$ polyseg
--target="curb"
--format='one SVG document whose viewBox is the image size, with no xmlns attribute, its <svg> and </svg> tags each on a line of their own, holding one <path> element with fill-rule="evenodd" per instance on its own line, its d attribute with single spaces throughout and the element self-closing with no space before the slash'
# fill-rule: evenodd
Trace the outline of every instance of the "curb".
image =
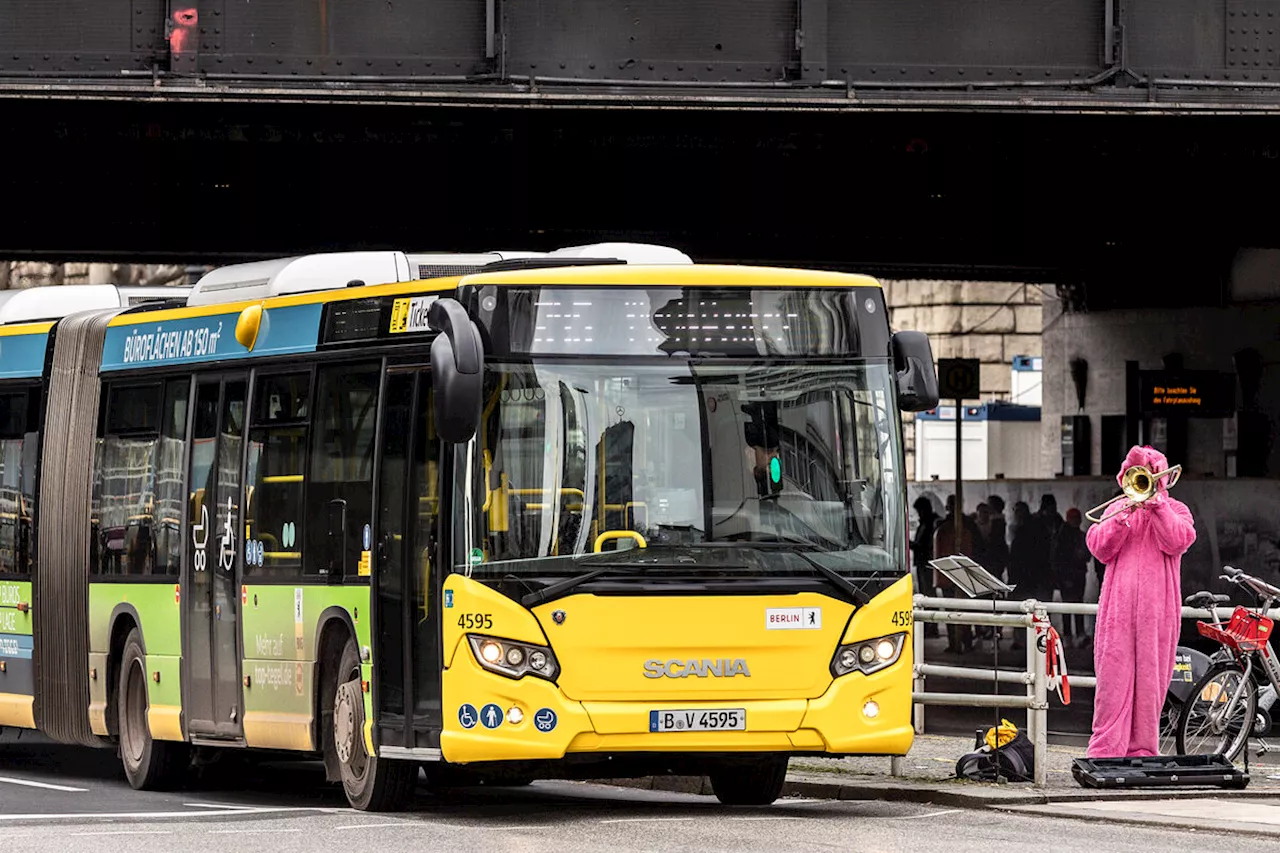
<svg viewBox="0 0 1280 853">
<path fill-rule="evenodd" d="M 1202 830 L 1216 831 L 1221 834 L 1240 835 L 1275 840 L 1277 836 L 1277 830 L 1263 825 L 1235 822 L 1208 828 L 1203 820 L 1162 815 L 1145 818 L 1111 812 L 1090 811 L 1084 808 L 1068 808 L 1050 813 L 1039 809 L 1015 808 L 1005 808 L 993 804 L 990 808 L 1003 811 L 1007 814 L 1031 817 L 1048 816 L 1064 819 L 1111 825 L 1123 825 L 1147 828 L 1188 830 L 1193 833 Z"/>
<path fill-rule="evenodd" d="M 1142 801 L 1180 799 L 1280 799 L 1280 789 L 1271 788 L 1236 790 L 1213 787 L 1197 788 L 1154 788 L 1124 791 L 1089 789 L 1037 792 L 1032 789 L 990 790 L 974 790 L 963 784 L 944 783 L 945 787 L 905 784 L 890 781 L 826 782 L 803 779 L 787 779 L 781 796 L 831 800 L 874 800 L 971 808 L 998 808 L 1012 806 L 1062 804 L 1107 801 Z M 708 776 L 658 776 L 626 779 L 593 779 L 596 784 L 680 793 L 708 795 L 713 794 Z"/>
</svg>

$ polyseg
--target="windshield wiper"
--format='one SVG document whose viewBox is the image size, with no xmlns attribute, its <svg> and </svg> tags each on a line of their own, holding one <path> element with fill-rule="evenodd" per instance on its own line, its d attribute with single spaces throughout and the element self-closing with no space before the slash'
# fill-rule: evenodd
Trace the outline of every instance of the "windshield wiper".
<svg viewBox="0 0 1280 853">
<path fill-rule="evenodd" d="M 520 602 L 528 608 L 559 597 L 579 586 L 607 574 L 617 574 L 634 575 L 649 569 L 669 569 L 692 570 L 704 569 L 725 570 L 741 570 L 748 567 L 742 563 L 699 564 L 691 558 L 681 560 L 659 559 L 643 560 L 613 560 L 605 562 L 594 560 L 589 564 L 599 568 L 574 577 L 564 579 L 523 597 Z"/>
<path fill-rule="evenodd" d="M 838 572 L 806 554 L 800 551 L 794 551 L 793 553 L 823 575 L 837 587 L 851 596 L 855 604 L 860 607 L 868 604 L 871 600 L 867 593 Z"/>
<path fill-rule="evenodd" d="M 861 588 L 835 570 L 817 560 L 800 550 L 801 547 L 817 547 L 812 543 L 802 541 L 790 542 L 784 540 L 773 542 L 763 542 L 747 540 L 720 543 L 715 541 L 703 544 L 712 545 L 731 546 L 784 551 L 801 559 L 821 574 L 835 586 L 848 595 L 857 606 L 864 606 L 870 602 L 870 596 Z"/>
<path fill-rule="evenodd" d="M 635 574 L 653 565 L 628 562 L 611 562 L 598 569 L 554 583 L 536 592 L 523 596 L 521 600 L 522 605 L 529 608 L 561 596 L 576 587 L 608 573 Z"/>
</svg>

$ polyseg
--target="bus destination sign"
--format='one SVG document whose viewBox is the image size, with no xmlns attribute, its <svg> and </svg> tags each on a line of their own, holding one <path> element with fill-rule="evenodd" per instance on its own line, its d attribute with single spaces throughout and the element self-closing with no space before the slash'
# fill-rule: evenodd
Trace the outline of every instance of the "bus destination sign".
<svg viewBox="0 0 1280 853">
<path fill-rule="evenodd" d="M 1138 372 L 1142 413 L 1161 416 L 1178 415 L 1197 417 L 1229 417 L 1235 409 L 1235 374 L 1212 371 L 1176 371 L 1157 370 Z"/>
</svg>

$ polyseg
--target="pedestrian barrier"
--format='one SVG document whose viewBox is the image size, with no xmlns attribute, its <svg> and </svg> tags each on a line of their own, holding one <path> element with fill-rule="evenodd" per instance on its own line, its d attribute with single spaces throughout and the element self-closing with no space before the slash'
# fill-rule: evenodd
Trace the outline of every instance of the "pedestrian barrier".
<svg viewBox="0 0 1280 853">
<path fill-rule="evenodd" d="M 1044 602 L 1033 599 L 1010 601 L 930 597 L 917 594 L 914 599 L 913 725 L 917 734 L 924 733 L 924 710 L 926 705 L 992 707 L 1027 710 L 1027 735 L 1034 747 L 1034 788 L 1044 788 L 1047 776 L 1047 721 L 1050 685 L 1046 667 L 1046 650 L 1039 648 L 1038 634 L 1048 634 L 1051 614 L 1096 616 L 1099 605 L 1084 603 Z M 1025 671 L 925 663 L 924 625 L 928 623 L 1008 627 L 1025 630 Z M 966 680 L 1025 685 L 1025 695 L 926 692 L 925 681 L 928 676 L 942 676 Z M 1182 619 L 1207 619 L 1213 616 L 1208 610 L 1182 607 Z M 1097 685 L 1094 677 L 1067 675 L 1072 686 L 1092 688 Z M 902 776 L 902 758 L 894 758 L 891 773 Z"/>
</svg>

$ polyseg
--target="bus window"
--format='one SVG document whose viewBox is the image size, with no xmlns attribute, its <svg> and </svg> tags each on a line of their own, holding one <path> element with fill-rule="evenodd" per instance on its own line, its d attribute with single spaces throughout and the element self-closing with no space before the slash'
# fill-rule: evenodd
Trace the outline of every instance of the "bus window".
<svg viewBox="0 0 1280 853">
<path fill-rule="evenodd" d="M 294 577 L 302 574 L 302 544 L 306 529 L 303 499 L 304 491 L 310 372 L 260 376 L 255 390 L 248 462 L 248 484 L 246 519 L 246 540 L 262 543 L 255 558 L 246 562 L 246 575 L 260 577 Z"/>
<path fill-rule="evenodd" d="M 307 516 L 314 520 L 305 534 L 307 573 L 330 576 L 338 572 L 352 578 L 369 572 L 368 561 L 362 561 L 365 529 L 371 528 L 373 445 L 380 366 L 367 364 L 358 366 L 343 365 L 319 370 L 311 444 L 311 458 L 306 493 Z M 335 529 L 344 517 L 345 528 Z"/>
<path fill-rule="evenodd" d="M 35 502 L 34 485 L 39 438 L 39 392 L 33 389 L 0 395 L 0 573 L 29 574 L 33 560 L 31 528 Z"/>
<path fill-rule="evenodd" d="M 191 381 L 185 378 L 168 382 L 165 386 L 161 428 L 156 457 L 154 531 L 156 541 L 154 570 L 156 574 L 177 576 L 180 570 L 182 551 L 182 514 L 186 496 L 184 470 L 187 417 Z"/>
<path fill-rule="evenodd" d="M 155 523 L 158 452 L 160 447 L 161 383 L 147 385 L 109 386 L 106 390 L 103 424 L 104 434 L 97 453 L 93 507 L 96 559 L 91 569 L 102 575 L 150 575 L 156 570 Z"/>
</svg>

